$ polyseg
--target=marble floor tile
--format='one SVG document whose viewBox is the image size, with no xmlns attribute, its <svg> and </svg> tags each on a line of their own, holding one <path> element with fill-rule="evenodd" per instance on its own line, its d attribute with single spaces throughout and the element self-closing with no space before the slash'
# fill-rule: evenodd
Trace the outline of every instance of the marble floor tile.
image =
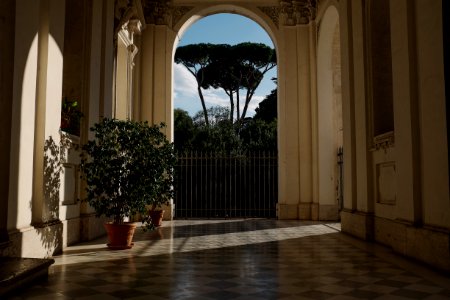
<svg viewBox="0 0 450 300">
<path fill-rule="evenodd" d="M 334 300 L 369 299 L 450 299 L 450 279 L 443 274 L 396 255 L 386 248 L 358 240 L 341 233 L 339 223 L 246 219 L 242 220 L 187 220 L 165 221 L 163 226 L 152 232 L 137 230 L 134 239 L 135 244 L 132 249 L 116 251 L 109 250 L 106 246 L 106 237 L 96 240 L 67 247 L 62 255 L 56 256 L 47 281 L 38 283 L 15 292 L 9 299 L 128 299 L 132 300 L 147 299 L 326 299 Z"/>
</svg>

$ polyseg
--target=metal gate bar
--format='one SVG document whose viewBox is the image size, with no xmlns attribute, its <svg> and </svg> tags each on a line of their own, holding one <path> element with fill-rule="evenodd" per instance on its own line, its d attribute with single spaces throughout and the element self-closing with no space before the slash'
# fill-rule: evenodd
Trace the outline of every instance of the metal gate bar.
<svg viewBox="0 0 450 300">
<path fill-rule="evenodd" d="M 259 151 L 257 152 L 250 152 L 240 155 L 225 156 L 221 154 L 214 153 L 192 152 L 179 155 L 176 170 L 175 203 L 175 218 L 224 218 L 255 217 L 274 218 L 276 214 L 276 207 L 278 191 L 277 151 Z"/>
</svg>

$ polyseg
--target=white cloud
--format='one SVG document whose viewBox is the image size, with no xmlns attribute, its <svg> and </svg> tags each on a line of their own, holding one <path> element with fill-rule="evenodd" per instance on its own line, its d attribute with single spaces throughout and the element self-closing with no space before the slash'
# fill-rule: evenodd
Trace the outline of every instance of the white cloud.
<svg viewBox="0 0 450 300">
<path fill-rule="evenodd" d="M 180 99 L 184 97 L 191 98 L 197 96 L 197 84 L 195 79 L 193 75 L 183 66 L 179 64 L 174 64 L 174 97 Z"/>
<path fill-rule="evenodd" d="M 175 107 L 180 107 L 188 111 L 193 116 L 197 111 L 201 110 L 201 104 L 197 90 L 197 83 L 193 75 L 183 66 L 179 64 L 174 64 L 174 101 Z M 202 90 L 207 107 L 220 105 L 219 106 L 229 107 L 229 97 L 222 89 L 210 89 L 208 90 Z M 259 102 L 263 100 L 265 96 L 254 95 L 248 107 L 247 116 L 250 117 L 255 114 L 255 108 L 258 107 Z M 241 112 L 242 112 L 244 104 L 241 98 Z"/>
<path fill-rule="evenodd" d="M 255 110 L 258 106 L 261 101 L 266 97 L 264 96 L 253 95 L 251 102 L 249 103 L 247 115 L 249 117 L 254 115 L 255 114 Z"/>
</svg>

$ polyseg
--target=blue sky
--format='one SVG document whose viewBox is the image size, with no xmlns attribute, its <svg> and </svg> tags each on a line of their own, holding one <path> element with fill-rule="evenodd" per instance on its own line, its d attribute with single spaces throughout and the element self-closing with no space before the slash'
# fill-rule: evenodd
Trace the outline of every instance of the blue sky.
<svg viewBox="0 0 450 300">
<path fill-rule="evenodd" d="M 200 19 L 188 28 L 180 38 L 178 46 L 200 43 L 212 43 L 216 44 L 225 43 L 232 45 L 244 42 L 253 42 L 266 44 L 273 48 L 273 43 L 266 31 L 254 21 L 243 16 L 232 14 L 217 14 Z M 201 110 L 201 104 L 197 92 L 197 85 L 195 79 L 183 66 L 174 64 L 174 107 L 184 109 L 192 116 L 197 112 Z M 254 110 L 260 101 L 264 99 L 276 86 L 271 80 L 272 77 L 276 77 L 276 67 L 266 74 L 252 99 L 247 116 L 254 116 Z M 210 89 L 204 92 L 207 107 L 218 105 L 229 107 L 229 103 L 228 96 L 221 90 Z"/>
</svg>

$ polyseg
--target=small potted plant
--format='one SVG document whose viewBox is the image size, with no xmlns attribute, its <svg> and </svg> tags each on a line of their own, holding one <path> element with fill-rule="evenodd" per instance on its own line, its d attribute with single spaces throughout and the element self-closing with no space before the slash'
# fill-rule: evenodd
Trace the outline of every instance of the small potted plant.
<svg viewBox="0 0 450 300">
<path fill-rule="evenodd" d="M 70 100 L 66 97 L 62 98 L 61 118 L 61 122 L 60 126 L 61 130 L 68 133 L 76 136 L 80 136 L 80 122 L 83 115 L 80 110 L 77 100 Z"/>
<path fill-rule="evenodd" d="M 173 171 L 175 159 L 173 144 L 169 142 L 161 130 L 166 126 L 162 124 L 149 126 L 148 122 L 138 122 L 104 118 L 101 122 L 94 125 L 91 129 L 95 134 L 95 139 L 87 142 L 82 148 L 80 168 L 82 172 L 82 176 L 86 181 L 86 200 L 95 210 L 97 216 L 105 216 L 113 220 L 104 224 L 109 238 L 108 248 L 117 249 L 125 249 L 133 247 L 132 238 L 137 224 L 130 222 L 125 222 L 125 218 L 129 218 L 138 213 L 145 215 L 146 206 L 152 206 L 162 191 L 172 190 L 173 182 Z M 166 194 L 171 195 L 172 191 Z"/>
</svg>

